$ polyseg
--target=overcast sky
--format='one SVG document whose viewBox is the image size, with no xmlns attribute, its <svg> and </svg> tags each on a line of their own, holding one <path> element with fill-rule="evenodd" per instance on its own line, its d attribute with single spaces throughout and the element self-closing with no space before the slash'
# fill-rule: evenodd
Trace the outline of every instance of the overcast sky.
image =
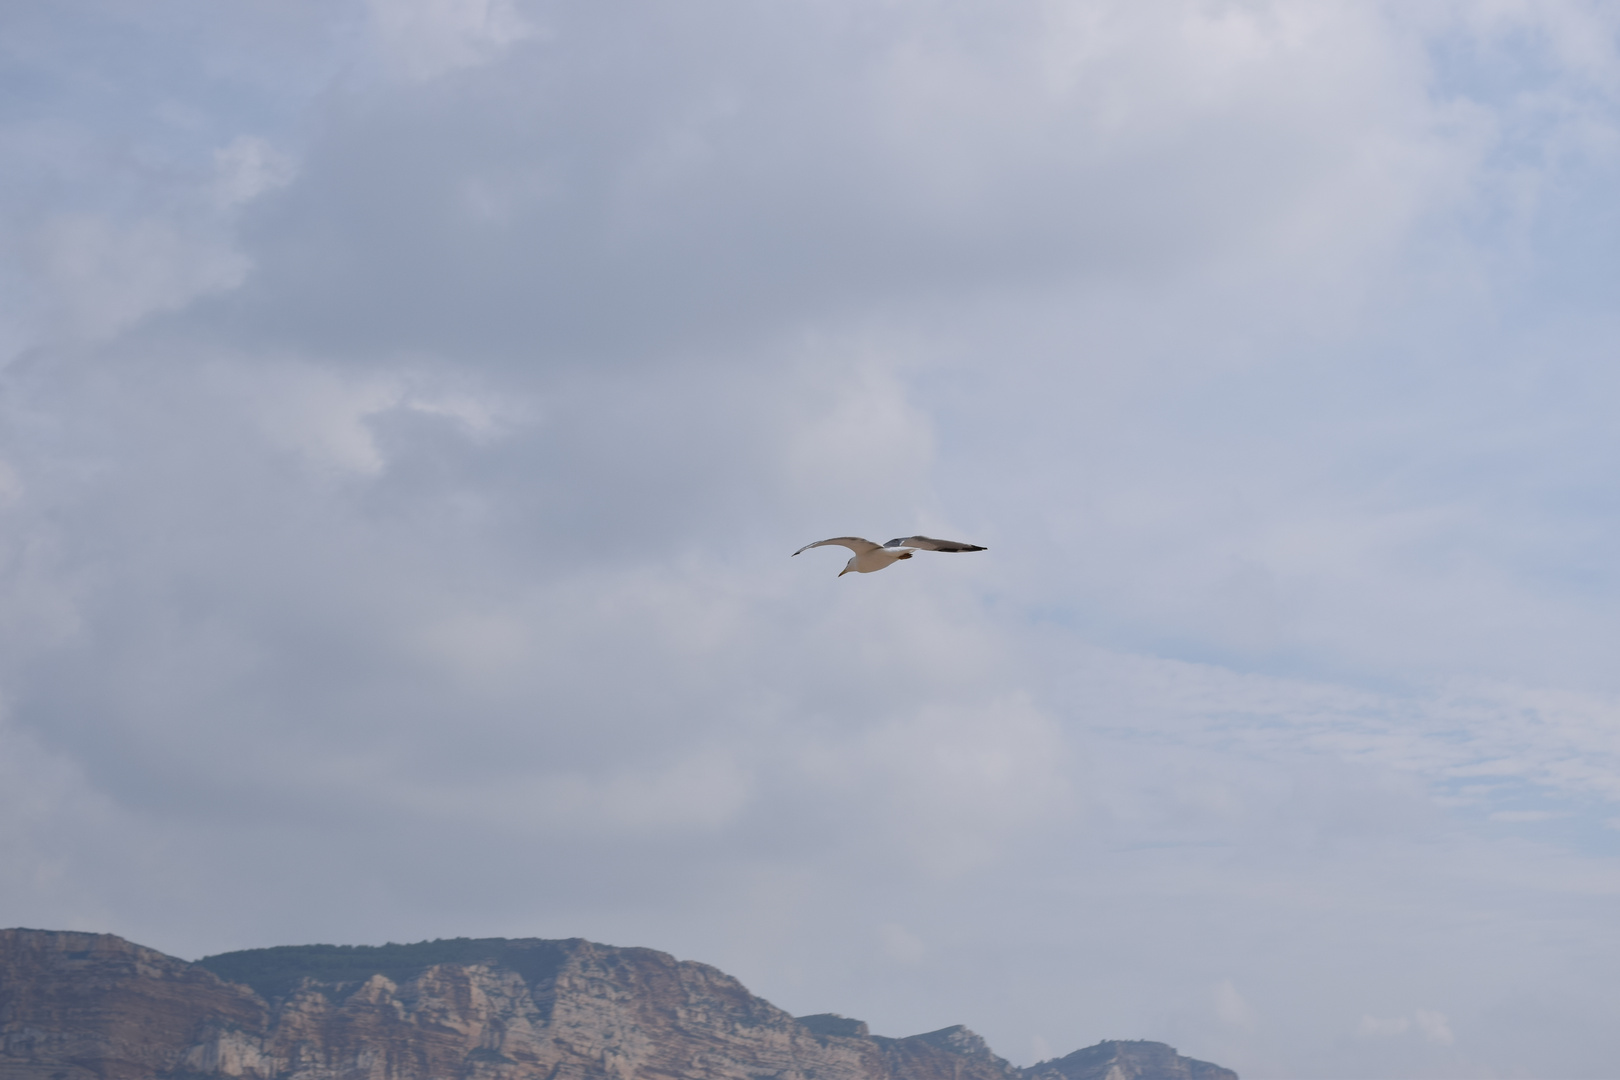
<svg viewBox="0 0 1620 1080">
<path fill-rule="evenodd" d="M 685 0 L 634 5 L 466 0 L 65 0 L 0 5 L 0 923 L 112 932 L 186 958 L 251 946 L 493 935 L 591 938 L 715 963 L 790 1012 L 840 1011 L 897 1036 L 964 1022 L 1019 1065 L 1108 1038 L 1157 1038 L 1254 1079 L 1613 1076 L 1620 1026 L 1620 6 L 1580 0 L 1006 0 Z M 989 546 L 841 579 L 842 549 L 789 553 L 821 537 L 917 532 Z"/>
</svg>

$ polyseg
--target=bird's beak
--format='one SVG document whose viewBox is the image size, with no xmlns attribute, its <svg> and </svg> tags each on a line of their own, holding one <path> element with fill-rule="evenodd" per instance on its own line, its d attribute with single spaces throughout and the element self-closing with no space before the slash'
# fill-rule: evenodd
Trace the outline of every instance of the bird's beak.
<svg viewBox="0 0 1620 1080">
<path fill-rule="evenodd" d="M 842 576 L 847 573 L 850 572 L 850 568 L 847 567 L 840 571 L 838 576 Z"/>
</svg>

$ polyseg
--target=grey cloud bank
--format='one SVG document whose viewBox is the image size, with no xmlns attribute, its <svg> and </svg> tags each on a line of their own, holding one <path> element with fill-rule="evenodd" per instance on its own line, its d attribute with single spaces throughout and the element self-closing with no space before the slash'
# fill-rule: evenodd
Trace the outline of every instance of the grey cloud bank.
<svg viewBox="0 0 1620 1080">
<path fill-rule="evenodd" d="M 1157 1038 L 1255 1076 L 1607 1076 L 1615 1057 L 1620 723 L 1615 681 L 1616 17 L 1602 5 L 1140 4 L 676 4 L 614 14 L 596 5 L 404 2 L 363 5 L 64 5 L 5 14 L 6 70 L 0 513 L 0 923 L 104 929 L 185 956 L 264 944 L 506 934 L 646 944 L 717 964 L 795 1014 L 837 1010 L 893 1034 L 966 1022 L 1021 1063 L 1104 1037 Z M 788 552 L 837 532 L 968 536 L 991 552 L 840 580 Z"/>
</svg>

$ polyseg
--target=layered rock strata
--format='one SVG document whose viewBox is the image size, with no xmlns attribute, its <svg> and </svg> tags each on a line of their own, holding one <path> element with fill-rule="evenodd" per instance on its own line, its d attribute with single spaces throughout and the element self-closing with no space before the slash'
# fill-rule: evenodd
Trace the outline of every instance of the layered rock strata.
<svg viewBox="0 0 1620 1080">
<path fill-rule="evenodd" d="M 1157 1043 L 1108 1043 L 1024 1070 L 1012 1067 L 962 1026 L 900 1039 L 870 1036 L 864 1023 L 830 1014 L 793 1018 L 714 968 L 646 949 L 609 947 L 581 940 L 463 939 L 377 947 L 289 947 L 224 954 L 191 964 L 110 935 L 17 929 L 0 931 L 0 1080 L 711 1080 L 1237 1080 L 1229 1071 L 1188 1059 Z"/>
</svg>

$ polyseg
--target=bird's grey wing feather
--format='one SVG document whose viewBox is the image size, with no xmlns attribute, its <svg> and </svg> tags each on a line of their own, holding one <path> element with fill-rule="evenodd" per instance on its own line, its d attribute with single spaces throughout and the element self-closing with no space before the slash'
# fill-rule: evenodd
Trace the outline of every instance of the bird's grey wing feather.
<svg viewBox="0 0 1620 1080">
<path fill-rule="evenodd" d="M 988 550 L 984 547 L 953 541 L 931 538 L 923 536 L 914 536 L 890 540 L 884 547 L 891 548 L 903 547 L 924 550 L 947 552 L 966 552 Z"/>
<path fill-rule="evenodd" d="M 824 540 L 807 545 L 794 553 L 796 555 L 812 548 L 829 545 L 843 546 L 852 550 L 858 555 L 879 549 L 879 545 L 863 538 L 853 537 L 839 537 Z"/>
</svg>

